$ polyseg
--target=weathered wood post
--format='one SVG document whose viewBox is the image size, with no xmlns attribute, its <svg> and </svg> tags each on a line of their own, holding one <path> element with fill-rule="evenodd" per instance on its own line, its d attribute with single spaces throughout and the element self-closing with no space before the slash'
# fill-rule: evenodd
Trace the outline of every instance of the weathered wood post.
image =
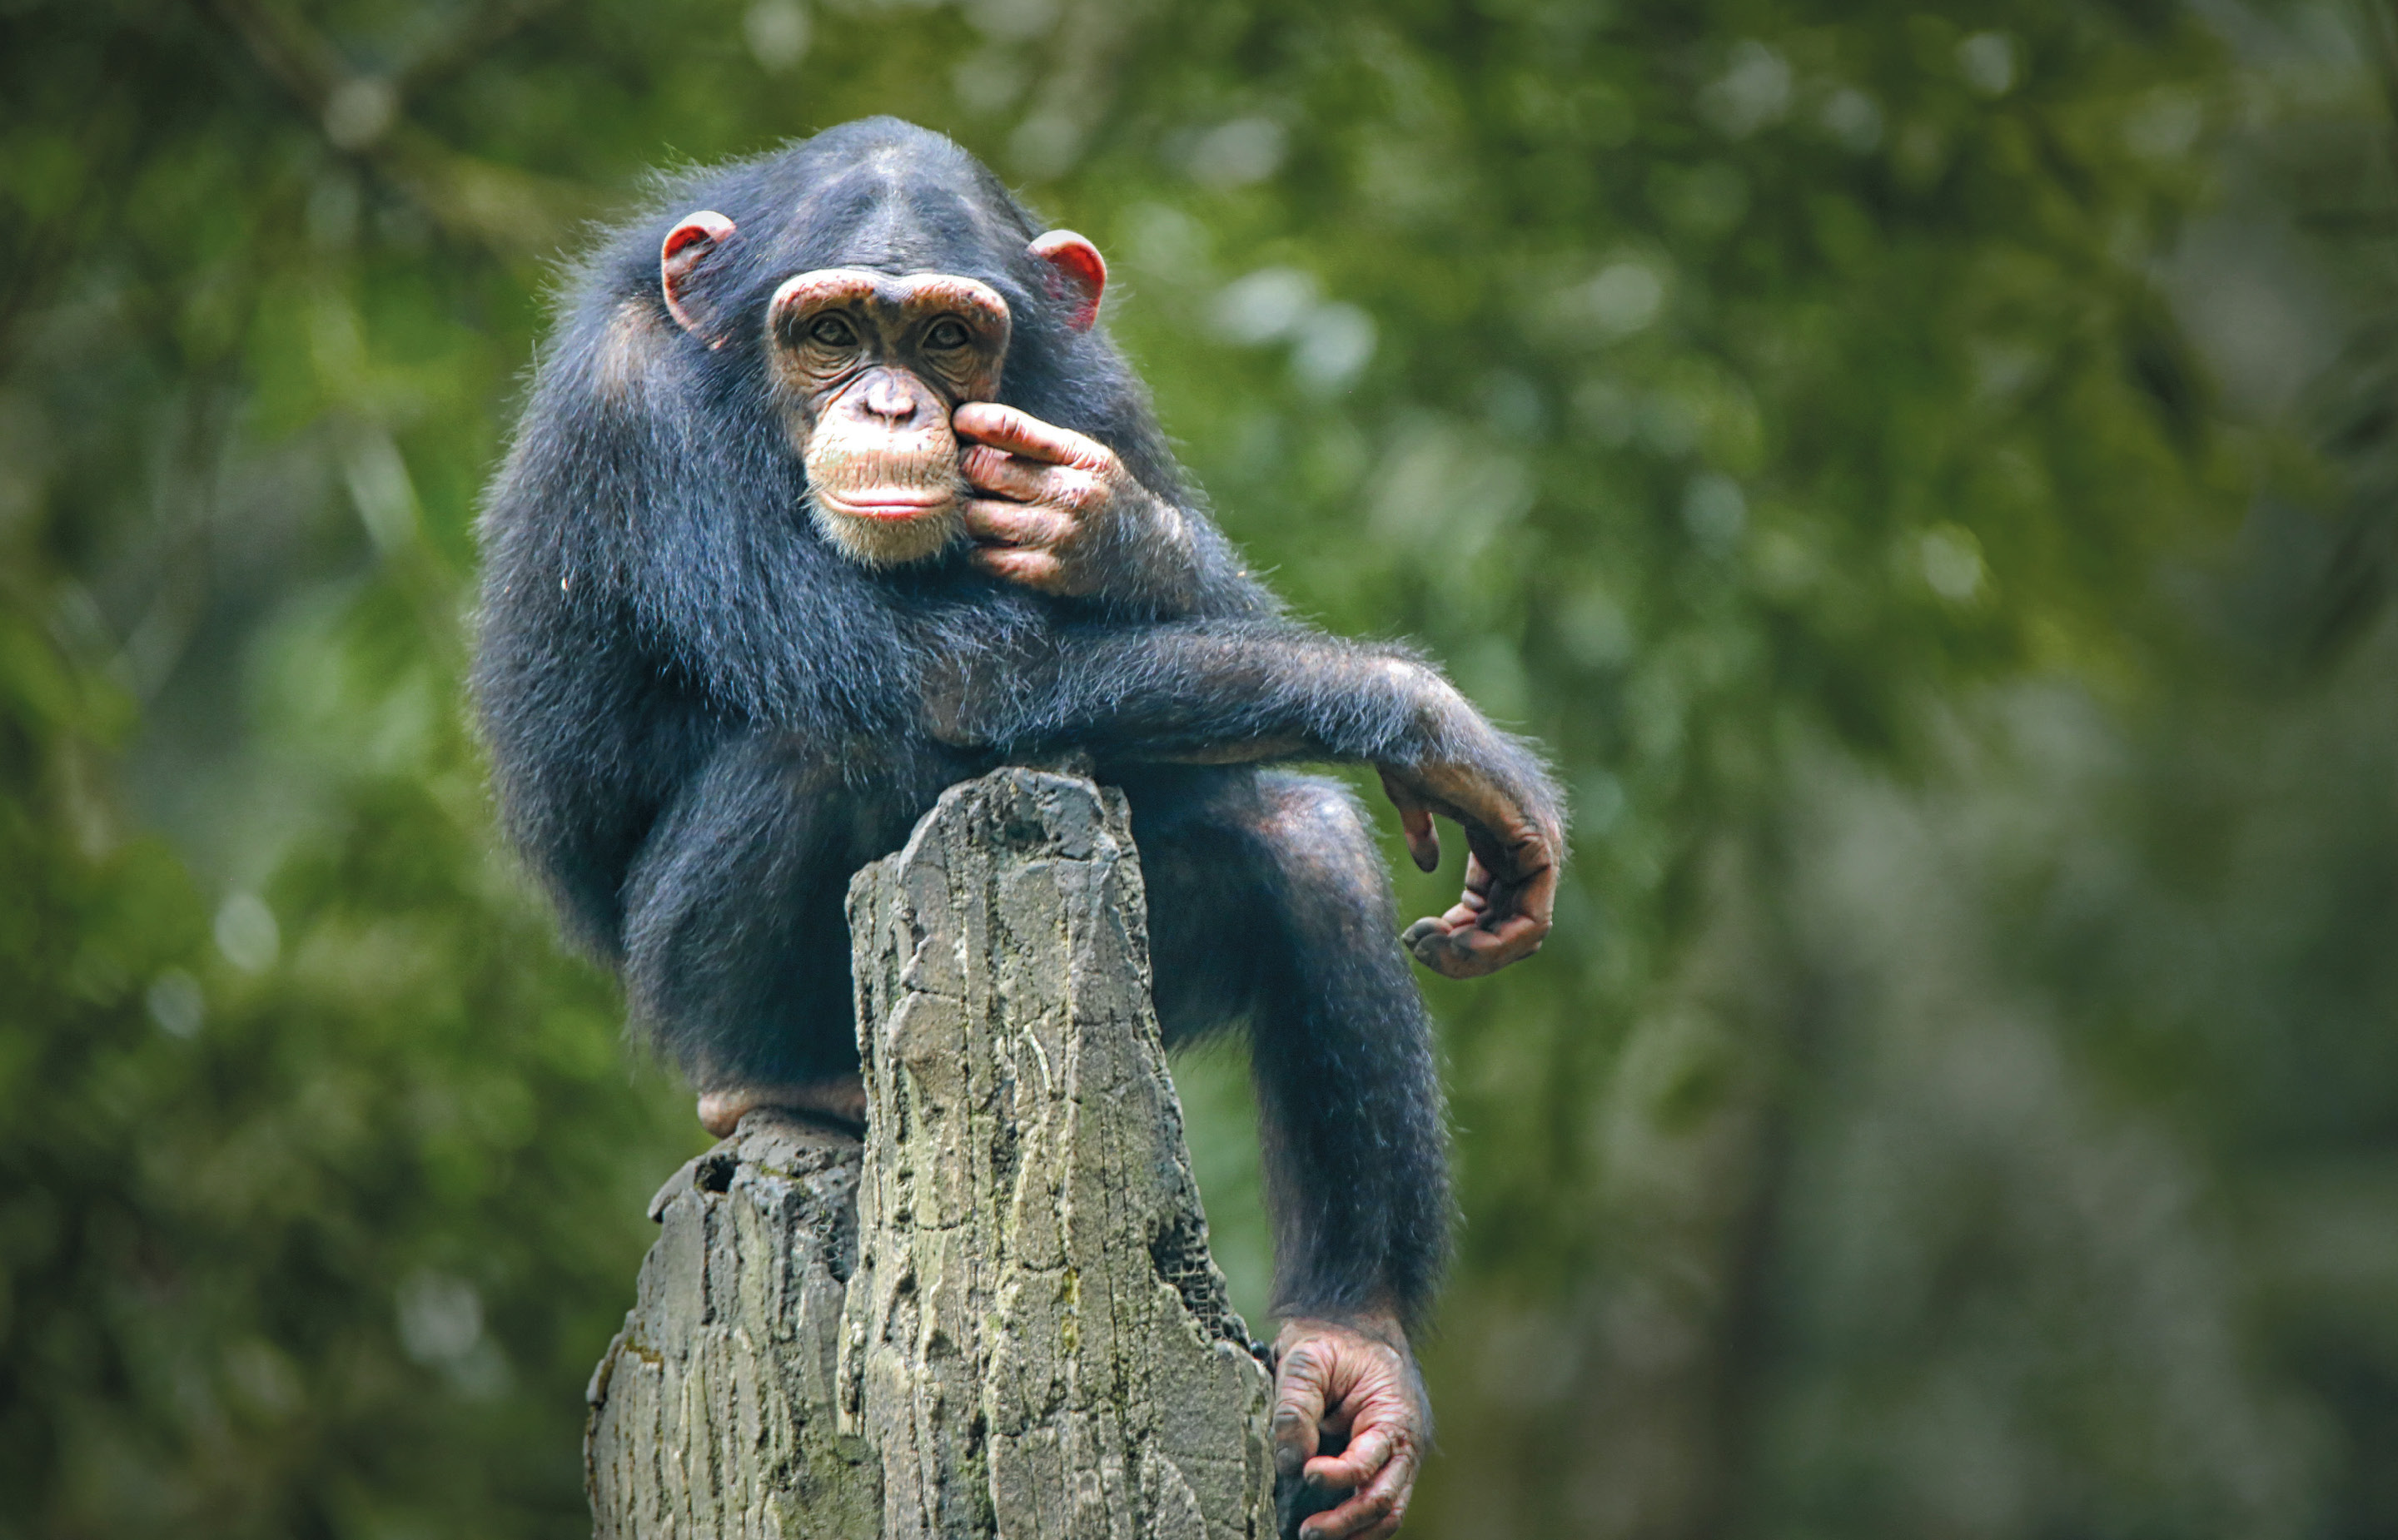
<svg viewBox="0 0 2398 1540">
<path fill-rule="evenodd" d="M 665 1227 L 642 1269 L 638 1304 L 593 1378 L 586 1461 L 599 1536 L 999 1537 L 1003 1540 L 1264 1540 L 1274 1533 L 1268 1376 L 1215 1268 L 1150 1001 L 1143 888 L 1122 797 L 1073 776 L 1012 768 L 950 790 L 897 854 L 858 874 L 849 902 L 870 1125 L 864 1144 L 795 1118 L 760 1114 L 669 1183 L 653 1210 Z"/>
</svg>

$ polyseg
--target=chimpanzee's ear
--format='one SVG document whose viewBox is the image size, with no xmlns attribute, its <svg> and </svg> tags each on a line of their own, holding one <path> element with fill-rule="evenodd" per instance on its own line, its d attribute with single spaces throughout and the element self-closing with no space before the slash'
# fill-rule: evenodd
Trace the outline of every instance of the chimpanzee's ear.
<svg viewBox="0 0 2398 1540">
<path fill-rule="evenodd" d="M 726 339 L 717 330 L 710 309 L 694 288 L 699 271 L 734 234 L 736 227 L 732 220 L 712 210 L 701 210 L 682 218 L 665 237 L 661 250 L 661 285 L 664 301 L 670 314 L 684 329 L 714 348 L 721 346 Z"/>
<path fill-rule="evenodd" d="M 1107 279 L 1106 263 L 1095 245 L 1078 233 L 1063 229 L 1051 231 L 1036 238 L 1027 249 L 1050 269 L 1052 293 L 1074 303 L 1067 320 L 1077 332 L 1089 329 L 1097 320 Z"/>
</svg>

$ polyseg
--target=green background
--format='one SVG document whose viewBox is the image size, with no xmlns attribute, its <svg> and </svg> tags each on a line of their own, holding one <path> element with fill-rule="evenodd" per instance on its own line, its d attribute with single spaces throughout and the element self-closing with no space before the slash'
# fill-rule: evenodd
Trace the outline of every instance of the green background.
<svg viewBox="0 0 2398 1540">
<path fill-rule="evenodd" d="M 1547 951 L 1492 982 L 1426 984 L 1442 1024 L 1466 1228 L 1427 1370 L 1443 1427 L 1408 1532 L 1452 1536 L 2398 1536 L 2398 635 L 2389 614 L 2398 244 L 2391 14 L 2381 6 L 1529 0 L 975 0 L 966 4 L 0 2 L 0 1537 L 560 1535 L 580 1533 L 581 1385 L 629 1299 L 648 1193 L 700 1144 L 682 1091 L 623 1049 L 614 987 L 573 958 L 502 852 L 460 691 L 477 495 L 505 441 L 560 261 L 657 167 L 747 153 L 873 111 L 946 129 L 1112 260 L 1109 318 L 1228 528 L 1301 611 L 1346 634 L 1418 636 L 1491 714 L 1550 743 L 1575 801 L 1575 854 Z M 1221 1257 L 1254 1311 L 1266 1262 L 1242 1067 L 1219 1051 L 1180 1066 Z M 1441 877 L 1401 877 L 1411 914 L 1454 893 Z"/>
</svg>

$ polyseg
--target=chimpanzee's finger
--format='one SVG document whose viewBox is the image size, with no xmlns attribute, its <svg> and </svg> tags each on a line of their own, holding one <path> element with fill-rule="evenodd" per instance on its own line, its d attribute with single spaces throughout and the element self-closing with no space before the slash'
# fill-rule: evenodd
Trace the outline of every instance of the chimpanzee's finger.
<svg viewBox="0 0 2398 1540">
<path fill-rule="evenodd" d="M 1402 933 L 1402 944 L 1421 960 L 1444 972 L 1438 961 L 1447 950 L 1447 938 L 1458 932 L 1477 927 L 1489 904 L 1482 895 L 1470 890 L 1462 894 L 1458 903 L 1439 916 L 1419 918 Z"/>
<path fill-rule="evenodd" d="M 1380 778 L 1387 796 L 1399 812 L 1407 843 L 1411 858 L 1421 871 L 1429 873 L 1437 869 L 1441 853 L 1439 837 L 1429 808 L 1418 794 L 1384 770 Z"/>
<path fill-rule="evenodd" d="M 1482 858 L 1480 854 L 1470 850 L 1463 880 L 1462 903 L 1469 904 L 1475 913 L 1479 914 L 1488 906 L 1494 888 L 1494 876 L 1491 868 Z"/>
<path fill-rule="evenodd" d="M 1444 929 L 1427 920 L 1411 933 L 1408 948 L 1417 960 L 1442 976 L 1456 979 L 1479 977 L 1493 971 L 1462 944 L 1461 937 L 1473 933 L 1471 928 Z"/>
<path fill-rule="evenodd" d="M 1549 929 L 1556 877 L 1555 864 L 1543 853 L 1503 854 L 1498 837 L 1477 825 L 1468 824 L 1468 839 L 1474 852 L 1469 858 L 1465 885 L 1459 903 L 1440 917 L 1419 920 L 1403 934 L 1402 941 L 1417 958 L 1445 976 L 1459 978 L 1484 976 L 1538 951 Z"/>
<path fill-rule="evenodd" d="M 973 500 L 964 508 L 964 524 L 969 533 L 978 541 L 1027 547 L 1045 547 L 1057 544 L 1071 531 L 1071 516 L 1033 505 L 995 500 Z"/>
<path fill-rule="evenodd" d="M 1415 1451 L 1400 1448 L 1372 1481 L 1352 1493 L 1346 1503 L 1310 1517 L 1299 1529 L 1303 1535 L 1323 1540 L 1381 1540 L 1398 1532 L 1398 1520 L 1408 1514 L 1408 1493 L 1415 1485 Z"/>
<path fill-rule="evenodd" d="M 970 487 L 978 491 L 994 493 L 1020 502 L 1042 501 L 1044 473 L 1055 469 L 1045 462 L 1023 459 L 989 445 L 973 445 L 959 457 L 959 471 Z"/>
<path fill-rule="evenodd" d="M 1084 517 L 1106 504 L 1111 489 L 1104 475 L 1079 467 L 1056 465 L 1005 454 L 986 446 L 977 446 L 962 457 L 961 467 L 970 486 L 978 491 L 992 492 L 1019 502 L 1035 503 Z"/>
<path fill-rule="evenodd" d="M 1516 914 L 1491 924 L 1462 928 L 1448 937 L 1452 976 L 1467 977 L 1483 976 L 1531 956 L 1542 948 L 1549 927 L 1524 916 Z"/>
<path fill-rule="evenodd" d="M 1308 1518 L 1299 1529 L 1303 1540 L 1350 1540 L 1376 1530 L 1389 1519 L 1397 1500 L 1397 1491 L 1384 1481 L 1376 1481 L 1372 1486 L 1355 1493 L 1336 1507 Z"/>
<path fill-rule="evenodd" d="M 1296 1478 L 1320 1447 L 1319 1428 L 1328 1398 L 1329 1356 L 1312 1342 L 1303 1342 L 1284 1356 L 1276 1371 L 1276 1399 L 1270 1423 L 1278 1473 L 1287 1478 Z"/>
<path fill-rule="evenodd" d="M 1539 951 L 1551 926 L 1526 914 L 1487 914 L 1468 923 L 1450 925 L 1445 919 L 1418 933 L 1410 949 L 1429 966 L 1447 976 L 1462 978 L 1486 975 Z"/>
<path fill-rule="evenodd" d="M 1492 920 L 1514 913 L 1530 916 L 1546 928 L 1556 880 L 1559 852 L 1554 836 L 1510 809 L 1512 815 L 1493 824 L 1468 824 L 1467 836 L 1474 861 L 1485 875 L 1480 888 L 1490 897 Z M 1475 885 L 1470 871 L 1468 887 Z"/>
<path fill-rule="evenodd" d="M 997 576 L 1047 593 L 1062 592 L 1062 564 L 1045 551 L 1007 546 L 979 547 L 972 553 L 973 559 L 980 567 Z"/>
<path fill-rule="evenodd" d="M 1431 932 L 1445 933 L 1462 928 L 1478 924 L 1489 907 L 1489 878 L 1476 859 L 1469 857 L 1467 880 L 1457 903 L 1440 916 L 1422 918 L 1410 927 L 1403 939 L 1411 939 Z"/>
<path fill-rule="evenodd" d="M 1466 891 L 1450 908 L 1440 915 L 1421 919 L 1409 929 L 1408 934 L 1414 935 L 1421 929 L 1445 933 L 1462 928 L 1478 925 L 1487 910 L 1489 902 L 1483 895 Z"/>
<path fill-rule="evenodd" d="M 1488 904 L 1476 924 L 1482 931 L 1536 943 L 1550 928 L 1557 874 L 1556 853 L 1549 839 L 1528 824 L 1520 824 L 1508 837 L 1486 828 L 1468 828 L 1468 837 L 1475 855 L 1469 865 L 1469 890 L 1483 893 Z M 1516 955 L 1529 955 L 1529 948 Z"/>
<path fill-rule="evenodd" d="M 1400 1443 L 1395 1432 L 1387 1425 L 1376 1425 L 1356 1435 L 1338 1455 L 1319 1455 L 1306 1462 L 1305 1474 L 1312 1480 L 1326 1488 L 1350 1490 L 1361 1487 L 1391 1459 Z"/>
<path fill-rule="evenodd" d="M 1307 1520 L 1317 1529 L 1301 1528 L 1303 1533 L 1327 1535 L 1352 1535 L 1356 1540 L 1383 1540 L 1398 1532 L 1414 1480 L 1417 1457 L 1411 1449 L 1400 1448 L 1374 1480 L 1342 1504 Z M 1334 1524 L 1357 1524 L 1354 1529 L 1335 1529 Z"/>
<path fill-rule="evenodd" d="M 1472 892 L 1466 892 L 1440 914 L 1427 914 L 1400 933 L 1400 940 L 1411 946 L 1430 935 L 1443 935 L 1482 923 L 1482 914 L 1490 904 Z"/>
<path fill-rule="evenodd" d="M 958 434 L 1011 453 L 1051 463 L 1077 465 L 1089 470 L 1103 470 L 1115 457 L 1105 446 L 1081 434 L 1046 423 L 1015 408 L 978 401 L 959 407 L 952 415 L 952 427 Z"/>
<path fill-rule="evenodd" d="M 1485 976 L 1540 950 L 1550 926 L 1547 918 L 1498 908 L 1469 892 L 1448 913 L 1436 918 L 1420 919 L 1401 937 L 1408 951 L 1432 970 L 1452 979 Z"/>
</svg>

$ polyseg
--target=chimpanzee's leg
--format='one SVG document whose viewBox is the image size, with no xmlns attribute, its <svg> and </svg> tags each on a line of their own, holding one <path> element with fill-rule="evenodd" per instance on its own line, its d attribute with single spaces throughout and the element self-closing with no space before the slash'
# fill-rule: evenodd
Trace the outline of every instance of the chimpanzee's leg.
<svg viewBox="0 0 2398 1540">
<path fill-rule="evenodd" d="M 1248 1021 L 1276 1245 L 1278 1312 L 1343 1318 L 1381 1307 L 1413 1324 L 1428 1304 L 1445 1257 L 1450 1214 L 1444 1157 L 1443 1113 L 1427 1014 L 1401 948 L 1386 874 L 1364 817 L 1344 788 L 1327 780 L 1251 769 L 1146 770 L 1125 777 L 1146 878 L 1158 1011 L 1169 1046 L 1244 1017 Z"/>
<path fill-rule="evenodd" d="M 796 737 L 758 732 L 725 745 L 652 831 L 626 883 L 626 981 L 636 1016 L 678 1061 L 701 1098 L 702 1122 L 722 1134 L 751 1106 L 778 1105 L 862 1119 L 844 901 L 851 873 L 896 846 L 959 769 L 937 751 L 884 753 L 870 766 L 847 765 L 806 753 Z"/>
</svg>

